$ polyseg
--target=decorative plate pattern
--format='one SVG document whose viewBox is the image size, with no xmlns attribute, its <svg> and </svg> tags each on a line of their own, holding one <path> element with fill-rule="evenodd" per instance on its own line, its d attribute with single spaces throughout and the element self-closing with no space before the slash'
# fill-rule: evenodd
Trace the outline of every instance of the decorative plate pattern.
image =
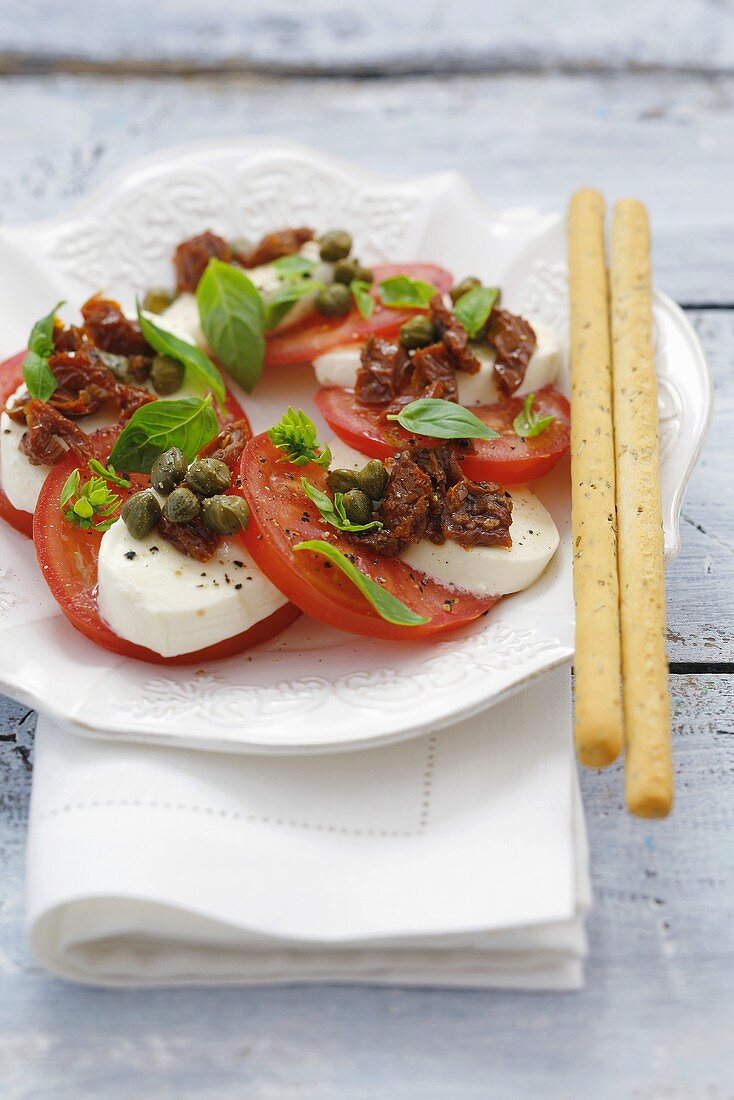
<svg viewBox="0 0 734 1100">
<path fill-rule="evenodd" d="M 468 717 L 572 657 L 573 633 L 567 470 L 557 470 L 538 490 L 562 531 L 561 548 L 541 581 L 529 591 L 501 602 L 486 621 L 459 636 L 435 643 L 387 644 L 328 630 L 303 617 L 269 645 L 205 668 L 162 669 L 119 659 L 90 645 L 63 620 L 39 576 L 32 547 L 10 530 L 0 530 L 4 564 L 0 573 L 0 689 L 48 713 L 71 730 L 94 736 L 253 752 L 297 752 L 360 748 L 406 737 Z M 104 285 L 129 305 L 144 286 L 170 283 L 170 253 L 179 239 L 205 228 L 252 239 L 278 224 L 347 225 L 354 233 L 360 254 L 368 261 L 403 257 L 433 260 L 501 282 L 507 303 L 547 322 L 566 340 L 566 284 L 562 222 L 527 209 L 493 212 L 455 174 L 391 182 L 296 146 L 243 140 L 179 149 L 136 163 L 62 219 L 16 228 L 0 227 L 0 248 L 12 258 L 0 267 L 0 281 L 13 280 L 13 302 L 22 299 L 27 318 L 0 302 L 0 334 L 24 331 L 47 303 L 50 284 L 70 303 Z M 697 340 L 677 307 L 658 294 L 655 305 L 663 458 L 666 546 L 674 554 L 681 494 L 705 432 L 710 400 L 709 379 Z M 284 402 L 272 379 L 266 378 L 246 404 L 256 430 L 266 426 Z M 315 381 L 304 371 L 289 376 L 288 399 L 309 409 Z"/>
</svg>

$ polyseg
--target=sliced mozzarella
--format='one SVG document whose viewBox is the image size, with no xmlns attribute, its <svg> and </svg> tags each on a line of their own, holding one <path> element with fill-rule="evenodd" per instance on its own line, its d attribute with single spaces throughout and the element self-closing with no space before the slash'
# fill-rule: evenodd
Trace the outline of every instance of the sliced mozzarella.
<svg viewBox="0 0 734 1100">
<path fill-rule="evenodd" d="M 122 520 L 117 520 L 102 538 L 98 566 L 98 602 L 100 615 L 118 636 L 167 657 L 191 653 L 242 633 L 287 603 L 286 599 L 252 562 L 238 541 L 222 540 L 218 552 L 208 562 L 202 563 L 186 556 L 154 533 L 143 539 L 133 539 Z"/>
<path fill-rule="evenodd" d="M 401 557 L 408 565 L 430 576 L 441 583 L 480 595 L 504 595 L 527 588 L 539 578 L 552 558 L 559 544 L 559 533 L 551 516 L 538 499 L 528 489 L 512 487 L 511 495 L 513 503 L 511 531 L 512 547 L 476 547 L 467 550 L 451 539 L 439 546 L 425 539 L 407 549 Z M 365 457 L 336 438 L 329 445 L 333 456 L 332 467 L 344 469 L 361 469 L 367 461 Z"/>
<path fill-rule="evenodd" d="M 31 464 L 27 457 L 19 450 L 19 445 L 26 430 L 25 424 L 20 424 L 12 420 L 4 410 L 0 416 L 0 481 L 4 492 L 15 509 L 33 513 L 41 490 L 50 468 L 44 465 L 36 466 Z M 77 425 L 87 434 L 117 422 L 117 417 L 100 412 L 77 421 Z M 26 392 L 24 384 L 16 392 L 10 400 L 11 406 L 15 398 Z"/>
<path fill-rule="evenodd" d="M 203 347 L 208 346 L 201 326 L 197 302 L 195 295 L 183 292 L 168 309 L 158 316 L 151 315 L 151 319 L 161 327 L 183 339 Z M 282 284 L 276 267 L 271 263 L 245 270 L 246 275 L 262 294 L 272 293 Z M 327 284 L 333 281 L 333 265 L 319 261 L 319 242 L 309 241 L 299 250 L 300 254 L 317 264 L 312 276 L 316 282 Z M 281 331 L 293 326 L 313 310 L 317 290 L 294 303 L 273 331 Z"/>
<path fill-rule="evenodd" d="M 513 488 L 511 495 L 513 503 L 511 531 L 512 547 L 476 547 L 465 549 L 451 539 L 439 546 L 425 539 L 410 547 L 403 553 L 402 558 L 408 565 L 425 573 L 441 583 L 480 595 L 504 595 L 527 588 L 539 578 L 552 558 L 559 544 L 558 531 L 550 515 L 537 498 L 529 490 Z"/>
<path fill-rule="evenodd" d="M 560 354 L 558 342 L 552 329 L 541 323 L 532 323 L 538 340 L 522 383 L 516 392 L 520 396 L 535 391 L 556 381 L 560 366 Z M 457 372 L 459 403 L 465 406 L 492 404 L 501 399 L 496 383 L 494 371 L 495 353 L 487 346 L 476 345 L 472 349 L 482 365 L 476 374 Z M 356 344 L 340 347 L 315 358 L 313 364 L 317 380 L 321 386 L 354 387 L 359 364 L 361 346 Z"/>
</svg>

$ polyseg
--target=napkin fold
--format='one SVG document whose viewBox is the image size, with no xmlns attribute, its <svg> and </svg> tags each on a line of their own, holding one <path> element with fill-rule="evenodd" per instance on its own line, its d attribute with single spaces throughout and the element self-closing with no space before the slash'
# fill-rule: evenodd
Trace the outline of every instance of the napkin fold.
<svg viewBox="0 0 734 1100">
<path fill-rule="evenodd" d="M 28 912 L 32 950 L 40 963 L 65 978 L 98 985 L 139 986 L 327 981 L 568 990 L 580 986 L 585 945 L 583 918 L 590 901 L 586 841 L 571 740 L 570 671 L 562 668 L 477 717 L 434 734 L 376 750 L 316 756 L 272 757 L 176 750 L 80 738 L 38 720 L 28 852 Z"/>
</svg>

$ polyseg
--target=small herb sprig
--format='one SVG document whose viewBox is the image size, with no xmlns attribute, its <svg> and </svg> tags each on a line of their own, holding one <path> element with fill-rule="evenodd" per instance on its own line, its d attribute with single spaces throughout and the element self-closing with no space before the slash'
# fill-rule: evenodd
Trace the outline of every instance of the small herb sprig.
<svg viewBox="0 0 734 1100">
<path fill-rule="evenodd" d="M 108 530 L 117 518 L 117 513 L 122 503 L 122 497 L 110 489 L 110 482 L 121 487 L 127 488 L 131 485 L 130 481 L 118 475 L 112 467 L 107 468 L 93 458 L 88 464 L 93 473 L 92 477 L 83 484 L 80 468 L 73 470 L 62 487 L 59 500 L 59 506 L 67 521 L 82 530 L 91 530 L 102 533 Z"/>
<path fill-rule="evenodd" d="M 283 452 L 284 456 L 281 460 L 297 466 L 306 466 L 309 462 L 313 462 L 326 470 L 331 462 L 331 452 L 327 445 L 323 449 L 319 443 L 316 426 L 302 410 L 295 411 L 290 405 L 279 422 L 268 431 L 268 437 L 273 445 Z"/>
<path fill-rule="evenodd" d="M 532 392 L 526 397 L 521 410 L 514 419 L 513 426 L 516 435 L 525 439 L 537 437 L 543 432 L 556 420 L 553 415 L 539 416 L 532 408 L 535 396 Z"/>
<path fill-rule="evenodd" d="M 369 530 L 382 528 L 382 523 L 378 520 L 374 520 L 366 524 L 356 524 L 351 522 L 346 514 L 343 503 L 343 493 L 336 491 L 332 499 L 309 482 L 305 477 L 301 479 L 305 493 L 317 507 L 322 519 L 330 525 L 343 532 L 363 532 Z"/>
<path fill-rule="evenodd" d="M 375 300 L 370 292 L 371 287 L 369 281 L 358 279 L 352 279 L 349 286 L 359 313 L 365 319 L 369 319 L 373 312 L 375 307 Z"/>
<path fill-rule="evenodd" d="M 54 353 L 53 332 L 57 311 L 65 303 L 61 300 L 49 313 L 34 324 L 28 342 L 28 352 L 23 361 L 23 379 L 31 397 L 43 401 L 48 401 L 57 388 L 57 381 L 49 365 L 49 358 Z"/>
<path fill-rule="evenodd" d="M 484 327 L 494 306 L 498 300 L 500 293 L 499 288 L 493 287 L 477 286 L 469 290 L 458 299 L 453 309 L 454 315 L 466 330 L 471 339 L 477 337 Z"/>
</svg>

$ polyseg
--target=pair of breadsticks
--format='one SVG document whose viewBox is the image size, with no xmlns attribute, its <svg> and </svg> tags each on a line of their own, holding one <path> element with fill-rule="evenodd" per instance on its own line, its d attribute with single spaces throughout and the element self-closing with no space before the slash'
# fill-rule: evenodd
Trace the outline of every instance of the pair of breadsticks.
<svg viewBox="0 0 734 1100">
<path fill-rule="evenodd" d="M 573 195 L 568 214 L 570 317 L 572 505 L 576 618 L 574 732 L 578 759 L 590 767 L 610 764 L 625 745 L 625 796 L 630 812 L 643 817 L 663 817 L 669 812 L 673 798 L 668 680 L 665 640 L 665 596 L 656 378 L 653 352 L 649 226 L 645 206 L 634 200 L 619 201 L 613 210 L 609 276 L 606 263 L 604 199 L 596 190 L 584 189 Z"/>
</svg>

